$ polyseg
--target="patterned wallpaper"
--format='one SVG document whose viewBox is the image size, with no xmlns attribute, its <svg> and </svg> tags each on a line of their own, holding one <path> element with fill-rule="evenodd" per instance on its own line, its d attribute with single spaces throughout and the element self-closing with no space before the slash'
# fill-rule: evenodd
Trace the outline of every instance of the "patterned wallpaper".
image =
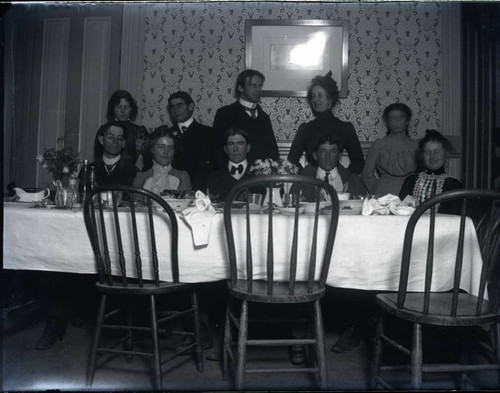
<svg viewBox="0 0 500 393">
<path fill-rule="evenodd" d="M 166 109 L 168 96 L 174 91 L 183 90 L 189 91 L 196 103 L 195 118 L 204 124 L 211 125 L 217 109 L 234 101 L 234 88 L 236 77 L 245 67 L 245 19 L 345 19 L 350 21 L 349 41 L 348 97 L 341 100 L 333 112 L 341 119 L 353 123 L 361 141 L 372 141 L 385 135 L 385 128 L 381 119 L 382 110 L 390 103 L 397 101 L 405 103 L 414 111 L 409 136 L 420 137 L 427 128 L 441 128 L 442 105 L 442 88 L 441 7 L 439 3 L 307 3 L 253 2 L 208 2 L 202 3 L 151 4 L 147 5 L 144 64 L 143 96 L 139 103 L 144 125 L 151 130 L 161 124 L 171 124 Z M 262 107 L 270 114 L 276 136 L 279 141 L 291 141 L 299 125 L 314 118 L 305 98 L 281 97 L 266 97 L 262 99 Z"/>
</svg>

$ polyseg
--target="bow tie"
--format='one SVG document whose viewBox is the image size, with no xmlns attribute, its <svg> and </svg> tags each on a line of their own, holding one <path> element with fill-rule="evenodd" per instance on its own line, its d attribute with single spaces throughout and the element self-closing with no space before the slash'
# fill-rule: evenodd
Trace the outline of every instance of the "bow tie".
<svg viewBox="0 0 500 393">
<path fill-rule="evenodd" d="M 243 165 L 241 164 L 237 166 L 232 166 L 231 169 L 231 175 L 233 175 L 237 173 L 241 174 L 243 171 Z"/>
</svg>

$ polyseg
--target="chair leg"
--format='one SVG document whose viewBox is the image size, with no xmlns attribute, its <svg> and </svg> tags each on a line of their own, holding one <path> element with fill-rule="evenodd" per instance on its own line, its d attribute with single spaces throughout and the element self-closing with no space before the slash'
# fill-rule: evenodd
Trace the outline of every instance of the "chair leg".
<svg viewBox="0 0 500 393">
<path fill-rule="evenodd" d="M 132 351 L 133 349 L 132 338 L 133 340 L 132 334 L 132 330 L 128 328 L 127 333 L 127 339 L 124 343 L 124 349 L 128 351 Z M 126 309 L 126 322 L 128 327 L 129 327 L 133 326 L 133 322 L 132 311 L 131 311 L 129 306 L 127 306 Z M 133 356 L 131 355 L 125 355 L 125 358 L 127 363 L 131 363 L 133 360 Z"/>
<path fill-rule="evenodd" d="M 470 356 L 470 345 L 468 344 L 470 339 L 470 334 L 464 334 L 463 330 L 459 331 L 460 349 L 460 355 L 459 353 L 460 364 L 465 365 L 469 364 Z M 460 374 L 459 386 L 460 390 L 464 390 L 467 388 L 468 378 L 467 372 L 463 371 Z"/>
<path fill-rule="evenodd" d="M 492 326 L 494 339 L 494 349 L 496 356 L 497 365 L 500 367 L 500 326 L 500 322 L 497 322 Z M 498 384 L 500 388 L 500 368 L 499 368 L 497 372 L 498 374 Z"/>
<path fill-rule="evenodd" d="M 229 372 L 228 368 L 229 356 L 230 351 L 232 351 L 232 335 L 231 333 L 232 329 L 230 317 L 230 312 L 231 302 L 229 298 L 226 305 L 226 309 L 224 327 L 223 353 L 222 354 L 223 358 L 222 371 L 223 380 L 227 380 L 229 377 L 228 372 Z"/>
<path fill-rule="evenodd" d="M 196 367 L 199 373 L 204 371 L 203 354 L 203 348 L 201 332 L 200 325 L 201 327 L 198 304 L 198 299 L 197 292 L 193 290 L 191 294 L 192 306 L 194 310 L 193 317 L 195 340 L 197 344 L 195 348 L 196 362 Z"/>
<path fill-rule="evenodd" d="M 422 363 L 423 359 L 422 348 L 422 325 L 418 323 L 414 323 L 413 326 L 412 353 L 411 351 L 411 384 L 413 389 L 421 389 L 422 383 Z"/>
<path fill-rule="evenodd" d="M 236 389 L 239 390 L 243 389 L 244 376 L 246 359 L 246 347 L 248 328 L 248 303 L 246 300 L 242 300 L 241 305 L 241 311 L 239 324 L 238 341 L 237 355 L 236 376 Z"/>
<path fill-rule="evenodd" d="M 377 383 L 376 379 L 379 375 L 380 366 L 382 355 L 383 349 L 381 336 L 383 335 L 384 329 L 384 316 L 382 310 L 377 310 L 377 322 L 375 335 L 374 342 L 374 346 L 371 369 L 371 376 L 370 381 L 371 385 L 371 389 L 376 389 Z"/>
<path fill-rule="evenodd" d="M 97 320 L 92 344 L 88 366 L 86 383 L 87 387 L 92 386 L 95 369 L 98 344 L 100 337 L 106 306 L 107 297 L 104 293 L 101 297 L 99 307 Z"/>
<path fill-rule="evenodd" d="M 327 375 L 326 358 L 324 337 L 323 324 L 321 310 L 320 301 L 316 300 L 314 303 L 314 309 L 315 331 L 316 338 L 317 344 L 317 352 L 319 372 L 320 382 L 320 386 L 321 390 L 326 389 L 327 381 Z"/>
<path fill-rule="evenodd" d="M 155 300 L 155 296 L 150 294 L 151 327 L 152 338 L 153 344 L 153 372 L 155 389 L 160 390 L 162 389 L 161 376 L 161 367 L 159 345 L 157 320 L 157 314 Z"/>
</svg>

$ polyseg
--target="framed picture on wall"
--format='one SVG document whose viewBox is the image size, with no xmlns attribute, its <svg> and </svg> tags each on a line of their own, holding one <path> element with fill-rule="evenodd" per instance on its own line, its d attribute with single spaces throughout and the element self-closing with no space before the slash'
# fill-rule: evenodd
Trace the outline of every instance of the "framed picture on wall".
<svg viewBox="0 0 500 393">
<path fill-rule="evenodd" d="M 347 97 L 348 46 L 349 30 L 349 21 L 345 20 L 256 20 L 248 19 L 246 23 L 245 67 L 261 71 L 266 78 L 262 96 L 278 96 L 307 97 L 307 87 L 313 77 L 319 75 L 324 75 L 331 71 L 333 79 L 338 83 L 340 97 Z"/>
</svg>

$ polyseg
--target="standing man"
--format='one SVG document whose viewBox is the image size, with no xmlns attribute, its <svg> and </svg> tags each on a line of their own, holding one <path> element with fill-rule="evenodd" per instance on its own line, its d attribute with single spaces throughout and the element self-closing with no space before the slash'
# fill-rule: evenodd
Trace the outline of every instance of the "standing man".
<svg viewBox="0 0 500 393">
<path fill-rule="evenodd" d="M 193 117 L 194 107 L 195 107 L 193 99 L 187 92 L 181 91 L 171 94 L 168 100 L 168 109 L 173 125 L 172 130 L 177 139 L 175 156 L 172 166 L 180 170 L 184 170 L 189 174 L 192 186 L 194 190 L 201 190 L 205 193 L 207 176 L 212 172 L 213 168 L 211 157 L 211 149 L 213 138 L 213 129 L 196 121 Z"/>
<path fill-rule="evenodd" d="M 263 74 L 258 71 L 249 69 L 242 72 L 238 75 L 235 88 L 235 94 L 237 101 L 232 104 L 218 109 L 215 115 L 213 128 L 215 132 L 214 160 L 217 169 L 221 169 L 226 165 L 227 161 L 224 154 L 224 136 L 226 131 L 231 127 L 245 130 L 249 137 L 252 147 L 248 155 L 247 160 L 251 163 L 257 159 L 270 158 L 274 160 L 279 159 L 279 152 L 269 115 L 263 111 L 259 104 L 261 91 L 265 78 Z"/>
</svg>

